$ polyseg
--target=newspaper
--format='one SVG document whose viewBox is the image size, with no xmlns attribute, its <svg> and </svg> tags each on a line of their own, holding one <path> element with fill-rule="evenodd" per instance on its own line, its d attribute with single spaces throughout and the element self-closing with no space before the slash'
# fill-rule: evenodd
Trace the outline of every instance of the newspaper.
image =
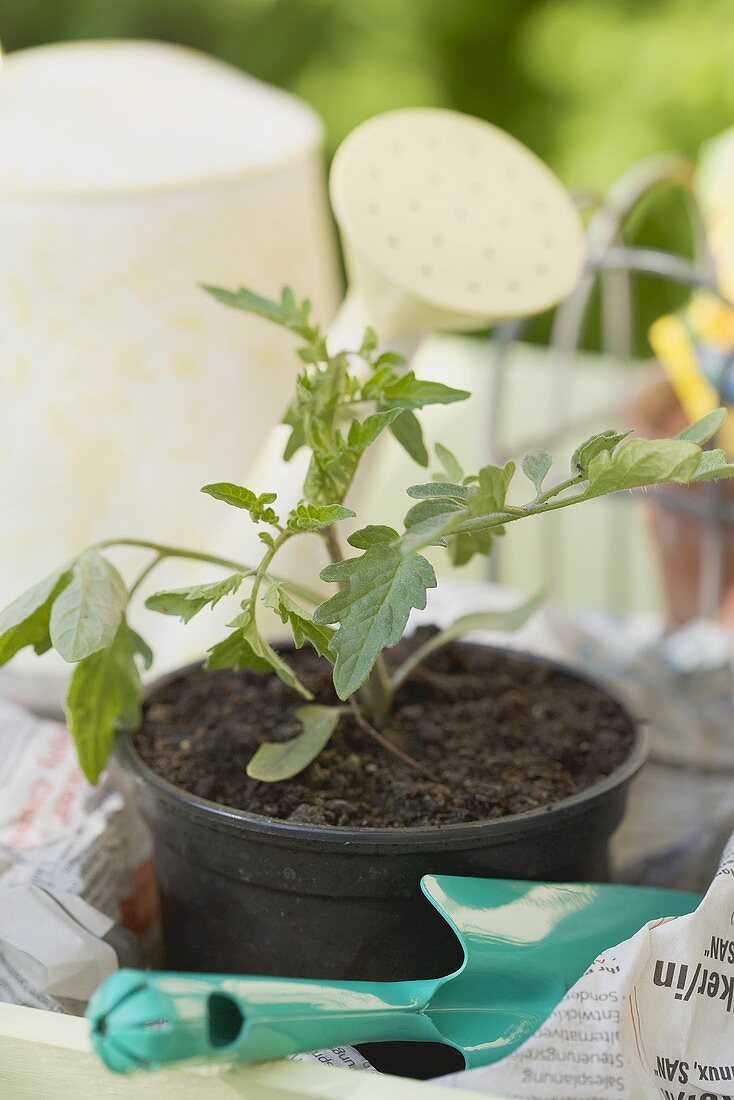
<svg viewBox="0 0 734 1100">
<path fill-rule="evenodd" d="M 144 960 L 143 947 L 152 948 L 157 938 L 158 916 L 150 837 L 123 790 L 125 780 L 111 769 L 99 787 L 90 787 L 79 770 L 69 735 L 61 723 L 39 718 L 0 698 L 0 1001 L 67 1012 L 80 1012 L 102 978 L 121 965 L 140 965 Z"/>
<path fill-rule="evenodd" d="M 712 884 L 695 913 L 648 924 L 630 939 L 600 955 L 535 1034 L 513 1054 L 497 1064 L 442 1078 L 441 1083 L 466 1090 L 524 1100 L 598 1100 L 616 1097 L 627 1100 L 729 1100 L 734 1093 L 734 839 L 732 835 Z"/>
<path fill-rule="evenodd" d="M 151 961 L 151 948 L 157 943 L 158 901 L 153 874 L 151 839 L 133 805 L 125 776 L 112 763 L 98 787 L 91 787 L 81 775 L 67 730 L 61 723 L 38 717 L 0 697 L 0 1002 L 78 1014 L 102 980 L 120 966 L 139 966 Z M 344 1068 L 373 1071 L 370 1062 L 352 1047 L 345 1046 L 294 1055 L 294 1059 Z"/>
</svg>

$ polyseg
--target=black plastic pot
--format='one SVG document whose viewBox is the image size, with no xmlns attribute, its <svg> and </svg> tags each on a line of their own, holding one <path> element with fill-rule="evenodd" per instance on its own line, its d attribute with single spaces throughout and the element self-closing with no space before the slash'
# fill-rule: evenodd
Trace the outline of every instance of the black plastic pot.
<svg viewBox="0 0 734 1100">
<path fill-rule="evenodd" d="M 174 786 L 152 772 L 139 757 L 129 736 L 119 736 L 118 753 L 134 779 L 140 806 L 153 831 L 157 872 L 162 895 L 166 961 L 168 968 L 327 978 L 388 980 L 445 974 L 461 962 L 456 938 L 420 893 L 419 880 L 424 873 L 566 881 L 602 881 L 608 877 L 608 840 L 624 814 L 628 786 L 647 755 L 647 735 L 628 714 L 635 736 L 630 755 L 611 775 L 581 793 L 546 808 L 495 820 L 452 826 L 393 829 L 324 827 L 273 820 L 206 801 Z M 566 666 L 542 662 L 584 680 Z"/>
</svg>

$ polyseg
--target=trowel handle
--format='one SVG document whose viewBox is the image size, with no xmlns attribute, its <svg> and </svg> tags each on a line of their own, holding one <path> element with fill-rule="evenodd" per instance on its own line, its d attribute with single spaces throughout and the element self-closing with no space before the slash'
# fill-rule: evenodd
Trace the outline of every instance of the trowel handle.
<svg viewBox="0 0 734 1100">
<path fill-rule="evenodd" d="M 88 1008 L 93 1047 L 111 1069 L 121 1073 L 136 1068 L 152 1069 L 181 1060 L 253 1062 L 283 1057 L 297 1052 L 352 1043 L 397 1039 L 423 1040 L 435 1038 L 430 1021 L 421 1011 L 435 990 L 437 980 L 388 983 L 360 982 L 325 982 L 280 978 L 246 977 L 121 970 L 109 976 L 93 995 Z"/>
</svg>

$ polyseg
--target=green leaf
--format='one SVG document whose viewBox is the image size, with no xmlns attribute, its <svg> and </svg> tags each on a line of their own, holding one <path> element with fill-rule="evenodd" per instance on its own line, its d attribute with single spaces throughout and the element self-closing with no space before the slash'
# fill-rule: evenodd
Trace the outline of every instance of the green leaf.
<svg viewBox="0 0 734 1100">
<path fill-rule="evenodd" d="M 552 465 L 552 459 L 551 455 L 544 451 L 533 451 L 526 455 L 522 461 L 522 470 L 534 486 L 539 495 L 542 490 L 542 484 Z"/>
<path fill-rule="evenodd" d="M 410 486 L 406 491 L 408 496 L 414 499 L 423 500 L 435 498 L 447 498 L 457 501 L 468 501 L 471 491 L 467 486 L 455 483 L 434 481 L 424 484 Z"/>
<path fill-rule="evenodd" d="M 727 410 L 723 408 L 718 408 L 689 425 L 675 437 L 680 440 L 687 440 L 702 445 L 706 443 L 715 436 L 727 418 Z"/>
<path fill-rule="evenodd" d="M 408 511 L 404 519 L 406 530 L 399 541 L 403 552 L 411 552 L 433 545 L 442 545 L 445 537 L 456 524 L 462 521 L 467 515 L 466 509 L 456 501 L 445 497 L 423 499 Z"/>
<path fill-rule="evenodd" d="M 286 527 L 293 532 L 307 532 L 321 529 L 339 521 L 356 516 L 353 511 L 338 504 L 326 505 L 318 505 L 300 501 L 289 514 Z"/>
<path fill-rule="evenodd" d="M 608 452 L 613 452 L 618 445 L 631 434 L 631 429 L 619 433 L 611 428 L 600 433 L 595 434 L 577 447 L 572 456 L 571 463 L 571 469 L 587 477 L 591 461 L 598 455 Z"/>
<path fill-rule="evenodd" d="M 283 452 L 283 459 L 288 462 L 298 450 L 306 444 L 306 439 L 303 419 L 295 401 L 288 408 L 283 417 L 282 423 L 292 429 Z"/>
<path fill-rule="evenodd" d="M 547 595 L 546 587 L 524 602 L 511 608 L 498 610 L 476 612 L 460 617 L 447 627 L 433 635 L 422 645 L 408 657 L 404 664 L 397 669 L 392 678 L 393 689 L 397 690 L 408 678 L 413 671 L 433 652 L 475 630 L 491 630 L 514 631 L 520 628 L 546 599 Z"/>
<path fill-rule="evenodd" d="M 247 774 L 252 778 L 266 782 L 275 782 L 289 779 L 301 772 L 314 760 L 327 744 L 337 727 L 341 714 L 340 709 L 325 706 L 309 705 L 300 708 L 296 713 L 304 731 L 296 737 L 284 742 L 267 742 L 260 745 L 247 766 Z"/>
<path fill-rule="evenodd" d="M 206 670 L 231 669 L 237 671 L 247 668 L 256 673 L 260 674 L 270 671 L 270 666 L 269 662 L 259 657 L 241 630 L 235 630 L 224 639 L 210 648 L 205 664 Z"/>
<path fill-rule="evenodd" d="M 382 368 L 386 366 L 397 367 L 402 366 L 406 361 L 406 357 L 400 353 L 389 350 L 382 353 L 375 361 L 373 365 L 375 369 Z"/>
<path fill-rule="evenodd" d="M 248 607 L 231 625 L 236 630 L 221 642 L 209 649 L 206 668 L 210 670 L 228 668 L 239 670 L 246 668 L 257 673 L 262 673 L 271 670 L 285 683 L 307 699 L 313 699 L 312 694 L 298 679 L 293 671 L 279 655 L 260 634 L 252 610 Z"/>
<path fill-rule="evenodd" d="M 377 439 L 383 430 L 393 424 L 402 415 L 403 410 L 399 408 L 391 408 L 371 414 L 362 421 L 352 420 L 349 430 L 347 441 L 349 448 L 360 455 Z"/>
<path fill-rule="evenodd" d="M 429 457 L 424 441 L 422 428 L 418 419 L 412 411 L 407 410 L 390 425 L 389 430 L 396 440 L 416 463 L 424 467 L 428 465 Z"/>
<path fill-rule="evenodd" d="M 347 540 L 350 546 L 360 549 L 366 549 L 375 544 L 396 542 L 399 537 L 398 532 L 391 527 L 384 525 L 369 525 L 352 534 Z"/>
<path fill-rule="evenodd" d="M 361 345 L 358 353 L 362 356 L 366 356 L 377 348 L 378 344 L 378 338 L 373 328 L 369 327 L 365 328 Z"/>
<path fill-rule="evenodd" d="M 414 527 L 435 516 L 440 515 L 448 516 L 457 512 L 462 512 L 462 519 L 467 515 L 466 508 L 458 501 L 446 497 L 430 498 L 421 500 L 410 508 L 404 519 L 405 528 Z"/>
<path fill-rule="evenodd" d="M 123 619 L 110 645 L 82 659 L 77 665 L 72 675 L 65 704 L 69 730 L 75 745 L 81 769 L 91 784 L 96 781 L 108 758 L 116 723 L 131 729 L 138 725 L 142 692 L 140 676 L 135 659 L 138 654 L 147 662 L 151 654 L 148 647 Z"/>
<path fill-rule="evenodd" d="M 97 550 L 87 550 L 76 560 L 72 578 L 56 598 L 51 609 L 49 634 L 52 644 L 61 657 L 68 662 L 77 662 L 109 646 L 114 639 L 123 617 L 127 601 L 127 591 L 118 571 Z"/>
<path fill-rule="evenodd" d="M 150 596 L 144 605 L 149 609 L 161 613 L 180 617 L 183 622 L 187 623 L 201 610 L 209 604 L 212 608 L 223 598 L 238 591 L 245 577 L 245 573 L 235 573 L 220 581 L 188 587 L 161 591 Z"/>
<path fill-rule="evenodd" d="M 512 632 L 518 630 L 545 601 L 548 595 L 548 589 L 544 588 L 525 601 L 511 608 L 476 612 L 462 616 L 430 639 L 431 643 L 435 640 L 439 643 L 432 648 L 437 648 L 458 639 L 475 630 L 490 630 Z"/>
<path fill-rule="evenodd" d="M 436 586 L 435 574 L 429 562 L 419 554 L 402 554 L 399 548 L 375 543 L 359 557 L 346 560 L 330 566 L 321 574 L 324 580 L 341 584 L 342 589 L 315 610 L 314 622 L 340 625 L 330 644 L 336 658 L 333 683 L 340 698 L 347 699 L 365 682 L 382 650 L 397 643 L 403 634 L 411 609 L 426 607 L 426 590 Z"/>
<path fill-rule="evenodd" d="M 489 556 L 495 535 L 504 533 L 504 528 L 497 528 L 492 531 L 486 530 L 458 533 L 446 536 L 446 541 L 451 562 L 456 567 L 460 567 L 466 564 L 476 555 Z"/>
<path fill-rule="evenodd" d="M 418 379 L 413 371 L 409 371 L 399 377 L 383 390 L 383 402 L 390 407 L 399 406 L 404 409 L 415 409 L 434 404 L 448 404 L 466 400 L 471 394 L 467 391 L 455 389 L 440 383 Z"/>
<path fill-rule="evenodd" d="M 37 653 L 45 652 L 51 645 L 49 630 L 52 604 L 72 579 L 72 569 L 65 568 L 55 572 L 24 593 L 0 613 L 0 665 L 4 665 L 21 649 L 27 646 L 33 646 Z"/>
<path fill-rule="evenodd" d="M 346 442 L 338 432 L 332 447 L 322 448 L 314 444 L 311 461 L 304 485 L 305 494 L 309 501 L 316 503 L 330 503 L 343 500 L 350 486 L 362 455 L 384 429 L 390 426 L 396 418 L 402 415 L 402 409 L 393 409 L 369 415 L 362 423 L 355 419 L 351 423 Z"/>
<path fill-rule="evenodd" d="M 464 475 L 462 467 L 452 452 L 440 443 L 435 443 L 435 453 L 445 472 L 446 477 L 439 475 L 434 476 L 434 480 L 439 481 L 447 480 L 450 482 L 459 483 L 463 482 Z"/>
<path fill-rule="evenodd" d="M 254 522 L 263 522 L 273 525 L 278 523 L 278 516 L 269 505 L 277 499 L 277 493 L 264 493 L 258 495 L 246 488 L 230 482 L 222 482 L 205 485 L 200 491 L 230 505 L 248 511 Z"/>
<path fill-rule="evenodd" d="M 296 648 L 301 649 L 306 638 L 319 655 L 333 662 L 334 658 L 330 646 L 334 632 L 331 628 L 314 622 L 310 614 L 293 600 L 284 588 L 276 583 L 271 586 L 263 600 L 266 606 L 271 607 L 280 617 L 282 622 L 290 625 Z"/>
<path fill-rule="evenodd" d="M 306 300 L 299 306 L 296 301 L 292 291 L 289 287 L 283 289 L 280 302 L 260 296 L 244 287 L 234 291 L 205 284 L 202 289 L 226 306 L 259 316 L 283 327 L 311 343 L 319 338 L 319 328 L 310 323 L 310 303 Z"/>
<path fill-rule="evenodd" d="M 734 464 L 728 462 L 726 452 L 720 449 L 702 451 L 699 464 L 694 477 L 690 481 L 695 483 L 734 476 Z"/>
<path fill-rule="evenodd" d="M 478 478 L 479 486 L 478 491 L 472 494 L 472 511 L 478 514 L 485 513 L 502 512 L 505 508 L 508 489 L 515 472 L 515 462 L 509 461 L 502 467 L 491 465 L 486 466 L 479 470 Z"/>
<path fill-rule="evenodd" d="M 648 440 L 635 438 L 619 444 L 614 451 L 605 450 L 597 454 L 588 465 L 589 495 L 597 496 L 622 490 L 669 482 L 689 482 L 694 478 L 701 462 L 702 453 L 697 444 L 684 440 Z"/>
</svg>

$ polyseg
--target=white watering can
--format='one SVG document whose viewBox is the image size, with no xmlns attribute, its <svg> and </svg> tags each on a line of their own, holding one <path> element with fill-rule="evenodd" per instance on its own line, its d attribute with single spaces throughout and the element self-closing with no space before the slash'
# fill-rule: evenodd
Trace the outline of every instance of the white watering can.
<svg viewBox="0 0 734 1100">
<path fill-rule="evenodd" d="M 312 298 L 317 315 L 329 320 L 337 305 L 336 253 L 325 190 L 320 119 L 302 102 L 194 51 L 157 43 L 111 41 L 62 44 L 9 54 L 0 68 L 0 435 L 2 439 L 0 607 L 88 543 L 111 536 L 144 537 L 238 557 L 242 541 L 242 520 L 198 494 L 199 486 L 224 477 L 246 482 L 252 461 L 289 399 L 298 365 L 289 335 L 217 305 L 197 284 L 246 284 L 275 295 L 287 281 Z M 148 615 L 147 636 L 176 665 L 209 642 L 206 622 L 187 632 L 165 617 Z M 182 565 L 157 576 L 166 583 L 184 583 L 198 572 Z"/>
<path fill-rule="evenodd" d="M 0 142 L 11 151 L 0 174 L 0 231 L 17 234 L 15 245 L 0 263 L 0 320 L 7 310 L 0 389 L 13 477 L 0 481 L 0 518 L 5 538 L 0 596 L 6 600 L 87 542 L 120 533 L 246 556 L 248 540 L 240 519 L 198 497 L 197 486 L 222 477 L 277 488 L 284 505 L 298 496 L 303 466 L 278 464 L 273 440 L 260 447 L 290 395 L 294 358 L 288 338 L 259 321 L 221 308 L 196 291 L 198 281 L 275 292 L 285 281 L 313 299 L 318 319 L 331 315 L 334 271 L 317 155 L 321 128 L 304 106 L 196 54 L 158 45 L 117 43 L 52 47 L 11 56 L 0 89 Z M 583 249 L 580 222 L 567 193 L 546 167 L 518 142 L 488 123 L 449 111 L 418 109 L 389 112 L 358 127 L 338 149 L 331 175 L 331 200 L 343 237 L 351 287 L 329 335 L 332 345 L 356 346 L 366 323 L 375 326 L 383 340 L 415 342 L 431 329 L 467 331 L 550 307 L 568 293 L 582 269 Z M 206 619 L 183 630 L 166 621 L 145 624 L 148 636 L 170 667 L 200 651 Z M 85 125 L 80 158 L 78 126 L 65 133 L 66 114 L 80 101 Z M 194 79 L 193 118 L 180 119 Z M 144 138 L 130 131 L 151 110 Z M 39 104 L 54 104 L 49 120 Z M 183 583 L 181 571 L 165 583 Z M 190 566 L 183 580 L 197 579 Z"/>
</svg>

